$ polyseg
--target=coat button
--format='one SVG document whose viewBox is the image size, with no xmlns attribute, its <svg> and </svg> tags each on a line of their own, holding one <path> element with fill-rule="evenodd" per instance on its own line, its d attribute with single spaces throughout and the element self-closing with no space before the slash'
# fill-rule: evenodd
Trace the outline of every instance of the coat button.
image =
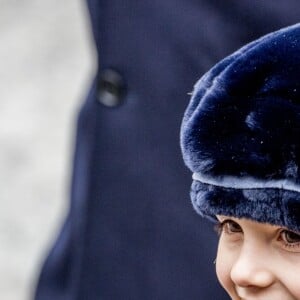
<svg viewBox="0 0 300 300">
<path fill-rule="evenodd" d="M 116 71 L 112 69 L 105 69 L 99 74 L 99 78 L 97 86 L 97 98 L 100 103 L 108 107 L 114 107 L 118 106 L 123 103 L 124 96 L 125 92 L 125 83 L 121 75 Z"/>
</svg>

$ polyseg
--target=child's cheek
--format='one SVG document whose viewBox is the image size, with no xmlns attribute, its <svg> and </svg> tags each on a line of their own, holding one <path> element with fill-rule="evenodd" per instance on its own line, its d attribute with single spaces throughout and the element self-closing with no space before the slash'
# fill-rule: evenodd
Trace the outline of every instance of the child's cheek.
<svg viewBox="0 0 300 300">
<path fill-rule="evenodd" d="M 220 259 L 219 254 L 216 263 L 216 271 L 217 277 L 221 285 L 227 290 L 227 288 L 230 283 L 229 276 L 229 272 L 228 268 L 221 258 Z"/>
<path fill-rule="evenodd" d="M 227 292 L 231 296 L 235 294 L 235 288 L 230 276 L 232 266 L 231 265 L 232 260 L 233 262 L 232 256 L 229 251 L 226 250 L 226 247 L 222 247 L 222 243 L 219 243 L 218 251 L 217 255 L 216 264 L 216 271 L 217 277 L 219 281 L 222 286 Z"/>
</svg>

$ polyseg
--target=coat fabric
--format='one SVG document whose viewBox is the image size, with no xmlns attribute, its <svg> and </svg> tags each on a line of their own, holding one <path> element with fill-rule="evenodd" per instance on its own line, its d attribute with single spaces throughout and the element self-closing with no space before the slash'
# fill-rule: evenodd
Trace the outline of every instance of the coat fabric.
<svg viewBox="0 0 300 300">
<path fill-rule="evenodd" d="M 182 116 L 189 99 L 188 95 L 196 79 L 219 60 L 247 42 L 263 34 L 296 22 L 300 14 L 299 0 L 274 1 L 246 0 L 235 1 L 187 0 L 141 1 L 87 0 L 98 57 L 97 73 L 79 114 L 78 120 L 71 194 L 70 209 L 62 230 L 47 258 L 41 271 L 35 295 L 36 300 L 100 300 L 128 299 L 159 300 L 228 299 L 217 282 L 213 262 L 215 257 L 217 238 L 210 225 L 196 215 L 188 202 L 190 175 L 182 162 L 179 144 L 179 132 Z"/>
</svg>

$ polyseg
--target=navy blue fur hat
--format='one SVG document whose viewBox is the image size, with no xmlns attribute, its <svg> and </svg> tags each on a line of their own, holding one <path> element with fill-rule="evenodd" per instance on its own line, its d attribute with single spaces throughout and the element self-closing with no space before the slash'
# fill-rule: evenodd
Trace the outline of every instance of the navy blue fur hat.
<svg viewBox="0 0 300 300">
<path fill-rule="evenodd" d="M 287 227 L 293 230 L 300 230 L 300 23 L 267 35 L 245 46 L 220 62 L 203 76 L 195 85 L 191 100 L 184 115 L 181 130 L 181 145 L 184 161 L 193 173 L 191 192 L 192 203 L 197 212 L 213 220 L 217 214 L 246 218 L 266 223 Z"/>
</svg>

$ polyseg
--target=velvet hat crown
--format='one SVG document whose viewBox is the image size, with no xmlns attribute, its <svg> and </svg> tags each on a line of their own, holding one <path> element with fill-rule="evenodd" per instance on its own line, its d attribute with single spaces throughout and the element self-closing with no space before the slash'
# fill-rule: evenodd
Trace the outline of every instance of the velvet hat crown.
<svg viewBox="0 0 300 300">
<path fill-rule="evenodd" d="M 202 215 L 214 220 L 216 214 L 247 218 L 261 222 L 287 227 L 293 230 L 300 230 L 300 23 L 269 34 L 247 45 L 221 61 L 205 74 L 196 84 L 189 104 L 185 112 L 181 128 L 181 147 L 185 163 L 193 173 L 193 181 L 191 189 L 191 197 L 194 208 Z"/>
</svg>

